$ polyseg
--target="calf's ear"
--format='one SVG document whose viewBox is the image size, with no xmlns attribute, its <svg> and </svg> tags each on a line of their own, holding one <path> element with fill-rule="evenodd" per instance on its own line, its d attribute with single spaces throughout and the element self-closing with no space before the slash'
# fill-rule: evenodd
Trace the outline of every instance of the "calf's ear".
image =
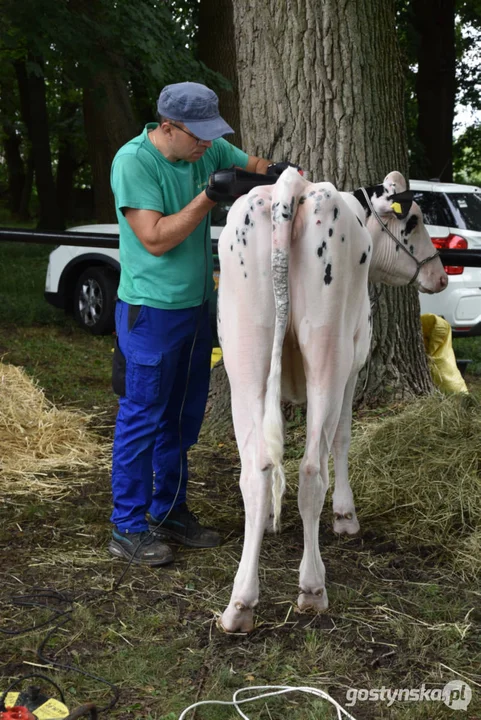
<svg viewBox="0 0 481 720">
<path fill-rule="evenodd" d="M 391 203 L 391 207 L 394 213 L 398 219 L 404 219 L 408 214 L 411 208 L 413 200 L 413 194 L 411 190 L 407 190 L 400 193 L 395 193 L 387 197 Z"/>
<path fill-rule="evenodd" d="M 404 177 L 400 172 L 396 171 L 391 171 L 384 179 L 383 184 L 389 196 L 396 193 L 402 193 L 408 189 L 408 185 Z"/>
<path fill-rule="evenodd" d="M 397 171 L 392 171 L 384 178 L 383 185 L 387 193 L 387 200 L 392 211 L 398 219 L 403 219 L 409 214 L 413 199 L 413 193 L 409 191 L 407 183 L 403 175 Z"/>
</svg>

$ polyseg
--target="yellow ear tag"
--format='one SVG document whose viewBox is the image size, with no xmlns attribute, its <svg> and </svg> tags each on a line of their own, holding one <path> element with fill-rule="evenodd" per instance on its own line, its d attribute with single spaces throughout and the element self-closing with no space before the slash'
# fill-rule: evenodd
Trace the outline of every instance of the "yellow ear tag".
<svg viewBox="0 0 481 720">
<path fill-rule="evenodd" d="M 391 207 L 395 213 L 401 214 L 402 212 L 401 204 L 397 202 L 393 202 L 391 206 Z"/>
</svg>

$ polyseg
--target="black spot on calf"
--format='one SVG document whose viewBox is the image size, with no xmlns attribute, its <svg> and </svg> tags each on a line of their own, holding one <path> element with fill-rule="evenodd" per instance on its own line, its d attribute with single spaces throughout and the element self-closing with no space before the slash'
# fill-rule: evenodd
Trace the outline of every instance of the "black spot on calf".
<svg viewBox="0 0 481 720">
<path fill-rule="evenodd" d="M 329 228 L 328 234 L 330 238 L 331 237 L 332 237 L 334 232 L 333 228 Z"/>
<path fill-rule="evenodd" d="M 334 207 L 334 212 L 333 210 L 334 215 L 333 217 L 334 221 L 337 220 L 337 219 L 339 215 L 339 209 L 338 207 Z"/>
<path fill-rule="evenodd" d="M 358 216 L 356 214 L 356 217 L 361 227 L 363 227 L 363 224 Z"/>
<path fill-rule="evenodd" d="M 331 273 L 332 267 L 330 263 L 328 263 L 325 270 L 324 282 L 327 286 L 328 285 L 332 282 L 332 277 Z"/>
<path fill-rule="evenodd" d="M 327 245 L 325 241 L 323 241 L 321 245 L 319 247 L 317 251 L 318 256 L 321 257 L 322 257 L 324 249 L 325 250 L 327 246 Z"/>
<path fill-rule="evenodd" d="M 363 253 L 360 260 L 360 264 L 364 264 L 365 263 L 367 258 L 367 254 L 365 253 Z"/>
<path fill-rule="evenodd" d="M 245 219 L 245 225 L 249 225 L 250 223 L 250 219 L 248 214 L 246 214 Z"/>
</svg>

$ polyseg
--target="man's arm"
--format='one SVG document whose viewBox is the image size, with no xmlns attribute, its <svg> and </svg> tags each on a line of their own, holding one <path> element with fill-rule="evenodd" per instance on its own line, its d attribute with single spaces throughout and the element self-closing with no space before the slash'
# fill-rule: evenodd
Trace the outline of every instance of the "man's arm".
<svg viewBox="0 0 481 720">
<path fill-rule="evenodd" d="M 166 216 L 159 212 L 151 210 L 126 208 L 124 214 L 132 230 L 148 251 L 155 256 L 159 257 L 178 245 L 190 235 L 216 203 L 210 200 L 203 191 L 182 210 L 174 214 Z"/>
<path fill-rule="evenodd" d="M 174 214 L 166 216 L 157 211 L 131 208 L 126 208 L 124 214 L 132 229 L 149 253 L 159 257 L 185 240 L 199 224 L 216 203 L 210 200 L 204 190 L 182 210 Z M 271 161 L 254 156 L 249 156 L 245 169 L 249 172 L 265 174 Z"/>
<path fill-rule="evenodd" d="M 261 174 L 266 174 L 268 166 L 272 163 L 272 161 L 261 158 L 254 156 L 249 156 L 247 164 L 245 168 L 246 171 Z"/>
</svg>

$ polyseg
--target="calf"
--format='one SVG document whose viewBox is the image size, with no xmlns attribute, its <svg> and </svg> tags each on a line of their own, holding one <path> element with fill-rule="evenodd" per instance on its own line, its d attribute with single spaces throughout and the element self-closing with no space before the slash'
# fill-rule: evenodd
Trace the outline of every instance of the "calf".
<svg viewBox="0 0 481 720">
<path fill-rule="evenodd" d="M 283 470 L 283 423 L 280 399 L 307 403 L 307 431 L 305 453 L 300 465 L 298 503 L 304 530 L 304 552 L 300 567 L 298 608 L 322 612 L 328 606 L 324 568 L 318 542 L 320 516 L 328 484 L 328 455 L 332 451 L 335 466 L 334 531 L 354 534 L 359 528 L 348 478 L 347 455 L 350 442 L 352 401 L 357 376 L 367 357 L 371 336 L 371 312 L 367 280 L 395 285 L 413 284 L 424 292 L 440 292 L 447 284 L 447 278 L 424 226 L 419 207 L 411 203 L 404 179 L 397 171 L 389 174 L 382 185 L 350 195 L 338 192 L 331 183 L 310 183 L 289 167 L 274 186 L 258 187 L 235 202 L 219 241 L 220 279 L 218 303 L 218 332 L 231 389 L 233 422 L 242 465 L 240 483 L 245 509 L 244 546 L 229 605 L 220 619 L 226 631 L 250 631 L 253 627 L 253 611 L 259 596 L 258 565 L 261 543 L 272 510 L 275 529 L 278 525 L 285 482 Z"/>
</svg>

